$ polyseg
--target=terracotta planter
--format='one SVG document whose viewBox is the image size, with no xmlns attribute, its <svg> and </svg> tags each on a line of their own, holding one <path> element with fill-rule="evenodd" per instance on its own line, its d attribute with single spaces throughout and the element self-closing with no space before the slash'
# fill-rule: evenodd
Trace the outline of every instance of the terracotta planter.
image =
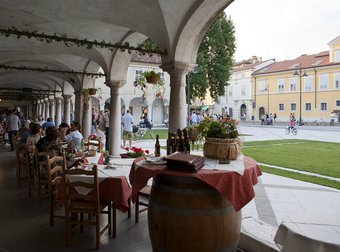
<svg viewBox="0 0 340 252">
<path fill-rule="evenodd" d="M 206 138 L 204 143 L 203 152 L 205 157 L 210 158 L 217 159 L 223 162 L 223 160 L 236 160 L 239 155 L 240 155 L 241 149 L 240 143 L 238 138 L 230 139 L 210 138 Z"/>
<path fill-rule="evenodd" d="M 89 95 L 95 95 L 96 93 L 96 89 L 94 88 L 89 88 Z"/>
<path fill-rule="evenodd" d="M 159 80 L 158 76 L 147 76 L 149 77 L 145 77 L 145 78 L 147 82 L 147 83 L 152 84 L 157 84 L 157 83 Z"/>
</svg>

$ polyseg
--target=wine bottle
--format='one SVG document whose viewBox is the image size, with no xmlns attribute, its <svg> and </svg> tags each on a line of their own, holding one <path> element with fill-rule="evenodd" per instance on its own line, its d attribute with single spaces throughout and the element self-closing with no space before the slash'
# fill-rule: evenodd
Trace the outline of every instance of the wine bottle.
<svg viewBox="0 0 340 252">
<path fill-rule="evenodd" d="M 155 151 L 154 153 L 156 157 L 159 157 L 161 155 L 160 152 L 160 146 L 159 139 L 159 135 L 156 135 Z"/>
<path fill-rule="evenodd" d="M 172 153 L 171 138 L 171 134 L 172 133 L 168 132 L 168 138 L 166 143 L 167 145 L 167 155 L 170 155 Z"/>
</svg>

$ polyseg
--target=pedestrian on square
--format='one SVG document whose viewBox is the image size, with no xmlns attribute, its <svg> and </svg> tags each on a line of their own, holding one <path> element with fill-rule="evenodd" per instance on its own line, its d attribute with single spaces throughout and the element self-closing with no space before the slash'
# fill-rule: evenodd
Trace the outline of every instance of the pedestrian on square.
<svg viewBox="0 0 340 252">
<path fill-rule="evenodd" d="M 132 145 L 132 136 L 133 126 L 132 128 L 134 121 L 133 123 L 133 118 L 131 114 L 129 108 L 126 112 L 126 114 L 122 117 L 123 133 L 123 148 L 125 148 L 125 144 L 127 139 L 129 142 L 129 146 L 131 149 Z"/>
</svg>

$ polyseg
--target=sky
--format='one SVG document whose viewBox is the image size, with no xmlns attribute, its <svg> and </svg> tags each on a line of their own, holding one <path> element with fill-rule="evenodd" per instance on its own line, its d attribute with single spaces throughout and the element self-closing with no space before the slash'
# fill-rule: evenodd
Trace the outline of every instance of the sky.
<svg viewBox="0 0 340 252">
<path fill-rule="evenodd" d="M 276 62 L 285 60 L 294 59 L 303 54 L 313 54 L 329 50 L 328 43 L 335 38 L 340 35 L 340 0 L 235 0 L 224 10 L 228 18 L 230 16 L 235 26 L 236 46 L 237 46 L 235 56 L 236 61 L 248 59 L 254 56 L 262 57 L 263 60 L 275 58 Z"/>
</svg>

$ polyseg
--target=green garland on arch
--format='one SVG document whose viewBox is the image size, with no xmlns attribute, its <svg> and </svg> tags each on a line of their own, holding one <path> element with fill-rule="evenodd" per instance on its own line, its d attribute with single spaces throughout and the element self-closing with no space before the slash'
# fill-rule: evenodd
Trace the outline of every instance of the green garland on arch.
<svg viewBox="0 0 340 252">
<path fill-rule="evenodd" d="M 76 75 L 79 74 L 93 77 L 95 76 L 99 76 L 99 77 L 103 76 L 107 76 L 105 74 L 101 73 L 93 73 L 80 71 L 66 70 L 49 69 L 46 67 L 42 68 L 38 67 L 18 66 L 12 66 L 1 64 L 0 65 L 0 69 L 11 70 L 33 71 L 38 72 L 44 72 L 59 73 L 63 73 Z"/>
<path fill-rule="evenodd" d="M 108 43 L 103 40 L 101 41 L 93 40 L 93 41 L 86 39 L 68 38 L 66 34 L 59 36 L 54 33 L 54 35 L 48 35 L 44 33 L 35 31 L 31 32 L 31 31 L 18 30 L 18 29 L 12 26 L 11 28 L 0 28 L 0 34 L 1 34 L 7 37 L 14 34 L 19 40 L 21 36 L 27 37 L 29 39 L 34 38 L 41 42 L 45 42 L 49 44 L 53 42 L 53 41 L 58 42 L 64 43 L 68 47 L 75 45 L 79 47 L 86 47 L 87 49 L 91 49 L 94 47 L 101 48 L 105 48 L 112 51 L 116 48 L 122 51 L 127 50 L 129 54 L 132 51 L 137 51 L 143 54 L 154 54 L 167 55 L 167 50 L 162 51 L 158 49 L 151 49 L 145 48 L 140 45 L 136 47 L 130 45 L 129 42 L 119 43 L 121 42 L 112 43 Z"/>
</svg>

